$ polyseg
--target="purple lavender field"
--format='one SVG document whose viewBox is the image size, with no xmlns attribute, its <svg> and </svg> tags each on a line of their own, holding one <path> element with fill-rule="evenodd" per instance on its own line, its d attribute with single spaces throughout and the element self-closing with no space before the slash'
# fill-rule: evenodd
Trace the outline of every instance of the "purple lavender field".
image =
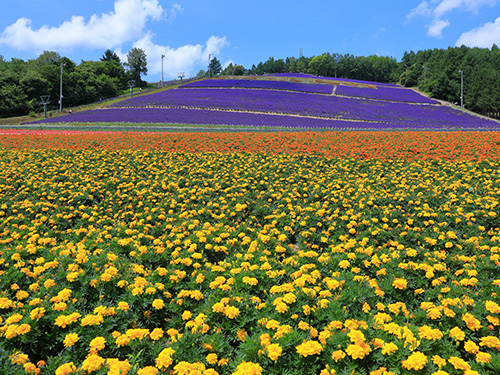
<svg viewBox="0 0 500 375">
<path fill-rule="evenodd" d="M 235 89 L 246 88 L 276 90 L 295 91 L 300 92 L 324 94 L 331 94 L 333 90 L 333 85 L 301 83 L 284 81 L 261 80 L 253 79 L 206 79 L 206 80 L 191 82 L 178 87 L 181 88 L 237 88 Z"/>
<path fill-rule="evenodd" d="M 361 129 L 470 130 L 500 130 L 500 122 L 477 116 L 433 101 L 411 90 L 371 83 L 375 88 L 338 85 L 334 96 L 324 88 L 333 89 L 334 85 L 329 85 L 299 82 L 291 82 L 279 80 L 245 79 L 238 80 L 230 79 L 208 80 L 190 83 L 181 88 L 167 90 L 151 94 L 132 97 L 98 110 L 80 112 L 69 115 L 36 121 L 36 123 L 162 123 L 203 125 L 246 126 L 262 128 L 267 127 L 289 129 Z"/>
<path fill-rule="evenodd" d="M 359 87 L 343 85 L 339 85 L 336 90 L 337 95 L 363 98 L 381 100 L 396 101 L 417 103 L 438 104 L 440 103 L 436 100 L 430 99 L 422 95 L 411 89 L 399 87 L 377 86 L 375 89 L 371 88 Z"/>
</svg>

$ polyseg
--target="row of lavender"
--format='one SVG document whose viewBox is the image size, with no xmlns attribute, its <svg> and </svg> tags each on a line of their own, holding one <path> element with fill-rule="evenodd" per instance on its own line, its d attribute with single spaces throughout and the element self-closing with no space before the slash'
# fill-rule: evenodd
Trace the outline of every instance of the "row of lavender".
<svg viewBox="0 0 500 375">
<path fill-rule="evenodd" d="M 334 88 L 332 85 L 318 84 L 302 83 L 283 81 L 256 80 L 254 79 L 237 80 L 229 79 L 212 79 L 210 80 L 205 80 L 193 82 L 180 86 L 179 88 L 249 88 L 256 89 L 279 90 L 324 94 L 331 94 Z"/>
<path fill-rule="evenodd" d="M 364 121 L 355 121 L 324 119 L 257 113 L 247 113 L 207 110 L 183 109 L 176 108 L 172 109 L 150 108 L 114 108 L 116 109 L 92 110 L 81 112 L 66 116 L 62 122 L 62 118 L 54 118 L 32 122 L 37 124 L 48 123 L 140 123 L 208 125 L 217 125 L 233 127 L 247 126 L 265 129 L 270 128 L 284 129 L 333 130 L 343 130 L 347 129 L 358 130 L 401 130 L 405 129 L 418 130 L 500 130 L 500 124 L 488 123 L 472 122 L 458 127 L 451 124 L 427 123 L 429 124 L 414 123 L 410 125 Z"/>
<path fill-rule="evenodd" d="M 245 111 L 319 117 L 334 119 L 389 123 L 399 127 L 412 127 L 416 123 L 428 128 L 453 126 L 461 128 L 486 128 L 498 126 L 497 122 L 475 116 L 444 106 L 428 106 L 397 102 L 362 100 L 354 100 L 350 98 L 328 95 L 312 95 L 304 93 L 266 90 L 226 89 L 167 90 L 153 95 L 135 97 L 112 105 L 116 108 L 167 107 L 174 107 Z"/>
<path fill-rule="evenodd" d="M 399 85 L 390 83 L 384 83 L 368 81 L 352 79 L 343 78 L 329 77 L 320 77 L 304 73 L 277 73 L 268 76 L 275 77 L 301 78 L 304 79 L 313 79 L 328 80 L 348 83 L 351 84 L 374 85 L 379 86 L 396 87 L 400 87 Z"/>
<path fill-rule="evenodd" d="M 298 92 L 324 94 L 331 94 L 335 87 L 334 85 L 326 84 L 301 83 L 297 82 L 261 80 L 253 79 L 208 79 L 188 83 L 179 87 L 182 88 L 250 88 L 255 89 L 278 90 L 294 91 Z M 426 97 L 413 90 L 394 85 L 393 86 L 376 84 L 376 88 L 339 84 L 334 94 L 338 95 L 370 99 L 379 100 L 396 101 L 427 104 L 438 104 L 439 102 Z"/>
<path fill-rule="evenodd" d="M 439 104 L 438 101 L 428 98 L 413 90 L 400 87 L 400 88 L 383 86 L 377 86 L 377 89 L 373 89 L 364 87 L 359 87 L 344 85 L 339 85 L 336 90 L 337 95 L 370 99 L 379 100 L 383 100 L 404 102 L 426 104 Z"/>
</svg>

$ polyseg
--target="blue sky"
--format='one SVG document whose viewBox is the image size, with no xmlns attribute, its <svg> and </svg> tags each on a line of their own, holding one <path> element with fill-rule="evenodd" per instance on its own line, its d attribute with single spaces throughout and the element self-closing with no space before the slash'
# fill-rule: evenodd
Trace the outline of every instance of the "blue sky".
<svg viewBox="0 0 500 375">
<path fill-rule="evenodd" d="M 9 4 L 3 6 L 0 15 L 0 53 L 6 61 L 12 58 L 33 59 L 44 51 L 55 51 L 79 64 L 83 60 L 99 60 L 106 49 L 113 49 L 124 61 L 128 51 L 134 47 L 143 48 L 147 55 L 149 72 L 145 79 L 149 81 L 161 80 L 162 54 L 165 80 L 177 77 L 180 71 L 190 76 L 207 67 L 209 56 L 217 56 L 224 66 L 231 62 L 248 67 L 270 58 L 298 57 L 301 48 L 304 56 L 314 56 L 326 52 L 359 55 L 392 56 L 399 61 L 405 52 L 464 45 L 475 47 L 490 48 L 495 43 L 500 46 L 500 0 L 355 0 L 261 1 L 241 2 L 226 0 L 201 1 L 197 0 L 91 0 L 79 1 L 57 0 L 6 0 Z"/>
</svg>

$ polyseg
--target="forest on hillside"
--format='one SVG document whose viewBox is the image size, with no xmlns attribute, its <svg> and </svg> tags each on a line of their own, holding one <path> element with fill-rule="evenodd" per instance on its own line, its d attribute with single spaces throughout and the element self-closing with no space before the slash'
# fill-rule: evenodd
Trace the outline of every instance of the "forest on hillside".
<svg viewBox="0 0 500 375">
<path fill-rule="evenodd" d="M 25 115 L 43 110 L 40 96 L 45 95 L 50 95 L 50 103 L 49 108 L 59 108 L 59 99 L 61 92 L 61 80 L 63 84 L 62 90 L 64 107 L 71 107 L 95 102 L 120 95 L 128 86 L 128 81 L 134 81 L 135 86 L 143 87 L 147 84 L 141 79 L 141 75 L 147 73 L 147 62 L 145 52 L 140 49 L 134 48 L 128 53 L 126 62 L 122 62 L 118 56 L 112 50 L 106 50 L 99 61 L 82 61 L 79 65 L 66 57 L 62 57 L 58 53 L 50 51 L 43 52 L 38 58 L 26 61 L 14 58 L 7 62 L 0 54 L 0 118 Z"/>
<path fill-rule="evenodd" d="M 413 52 L 406 52 L 399 62 L 390 57 L 341 55 L 327 53 L 309 58 L 305 57 L 280 59 L 269 58 L 266 62 L 261 62 L 250 69 L 249 74 L 265 74 L 281 72 L 309 73 L 315 75 L 401 84 L 406 87 L 415 87 L 428 94 L 433 98 L 443 100 L 460 105 L 461 87 L 463 78 L 463 103 L 465 108 L 483 114 L 500 113 L 500 49 L 494 44 L 491 49 L 484 48 L 454 47 Z"/>
<path fill-rule="evenodd" d="M 348 54 L 326 53 L 318 56 L 280 59 L 271 58 L 247 69 L 240 65 L 229 64 L 224 70 L 214 58 L 206 71 L 200 71 L 197 76 L 216 75 L 258 75 L 284 72 L 307 73 L 320 76 L 356 79 L 379 82 L 398 83 L 407 87 L 415 87 L 432 97 L 461 105 L 461 88 L 463 84 L 463 103 L 465 108 L 482 114 L 497 116 L 500 112 L 500 49 L 494 44 L 491 49 L 484 48 L 454 47 L 405 53 L 399 62 L 394 57 L 374 56 L 356 56 Z M 127 83 L 134 78 L 137 87 L 145 84 L 141 77 L 147 73 L 147 57 L 141 49 L 134 49 L 128 53 L 128 62 L 122 62 L 113 51 L 107 50 L 99 61 L 83 61 L 77 64 L 55 52 L 44 52 L 36 59 L 25 61 L 18 59 L 5 60 L 0 55 L 0 117 L 18 116 L 40 111 L 42 107 L 40 101 L 40 95 L 51 95 L 51 103 L 53 107 L 58 104 L 62 64 L 62 76 L 64 83 L 64 107 L 86 104 L 117 96 L 127 88 Z"/>
</svg>

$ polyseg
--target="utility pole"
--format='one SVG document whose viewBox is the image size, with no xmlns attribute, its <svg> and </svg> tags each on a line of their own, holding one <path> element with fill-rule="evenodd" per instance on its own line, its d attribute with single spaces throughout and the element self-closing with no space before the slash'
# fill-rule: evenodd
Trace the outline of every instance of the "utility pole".
<svg viewBox="0 0 500 375">
<path fill-rule="evenodd" d="M 208 63 L 209 63 L 208 65 L 209 75 L 211 78 L 211 71 L 210 64 L 211 58 L 211 54 L 209 54 Z"/>
<path fill-rule="evenodd" d="M 62 112 L 62 102 L 63 96 L 62 92 L 63 82 L 63 67 L 66 65 L 63 63 L 61 63 L 60 70 L 60 98 L 59 102 L 60 106 L 60 112 Z"/>
<path fill-rule="evenodd" d="M 164 85 L 164 81 L 163 66 L 163 60 L 165 56 L 163 53 L 161 56 L 162 73 L 162 82 L 161 86 L 163 87 Z"/>
<path fill-rule="evenodd" d="M 460 70 L 459 71 L 461 75 L 461 93 L 460 97 L 461 103 L 461 108 L 464 108 L 463 101 L 463 72 L 464 71 Z"/>
</svg>

